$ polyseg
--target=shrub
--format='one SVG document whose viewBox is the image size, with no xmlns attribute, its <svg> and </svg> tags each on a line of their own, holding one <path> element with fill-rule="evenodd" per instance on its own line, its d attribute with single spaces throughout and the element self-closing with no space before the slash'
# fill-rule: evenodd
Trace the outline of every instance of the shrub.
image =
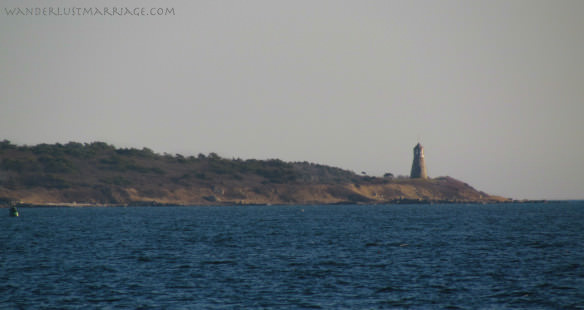
<svg viewBox="0 0 584 310">
<path fill-rule="evenodd" d="M 72 184 L 65 180 L 57 176 L 52 175 L 34 175 L 23 178 L 23 184 L 27 187 L 39 187 L 52 188 L 63 189 L 68 188 L 72 186 Z"/>
<path fill-rule="evenodd" d="M 52 173 L 69 173 L 75 170 L 73 164 L 68 160 L 61 156 L 57 157 L 45 156 L 41 156 L 38 160 L 43 166 L 45 172 Z"/>
</svg>

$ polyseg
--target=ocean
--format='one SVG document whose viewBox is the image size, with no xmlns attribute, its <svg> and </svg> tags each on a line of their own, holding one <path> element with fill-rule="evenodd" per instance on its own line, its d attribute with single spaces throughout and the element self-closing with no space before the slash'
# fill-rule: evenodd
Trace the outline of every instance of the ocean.
<svg viewBox="0 0 584 310">
<path fill-rule="evenodd" d="M 584 201 L 531 204 L 381 205 L 185 207 L 146 207 L 20 208 L 20 218 L 9 217 L 7 208 L 0 217 L 0 309 L 369 309 L 526 309 L 584 309 Z"/>
</svg>

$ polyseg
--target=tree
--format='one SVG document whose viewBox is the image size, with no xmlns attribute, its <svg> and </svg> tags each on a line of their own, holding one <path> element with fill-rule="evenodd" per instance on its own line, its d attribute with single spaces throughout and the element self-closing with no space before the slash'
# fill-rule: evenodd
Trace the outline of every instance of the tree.
<svg viewBox="0 0 584 310">
<path fill-rule="evenodd" d="M 0 150 L 11 149 L 15 149 L 16 147 L 16 145 L 13 145 L 10 141 L 5 139 L 6 140 L 0 141 Z"/>
</svg>

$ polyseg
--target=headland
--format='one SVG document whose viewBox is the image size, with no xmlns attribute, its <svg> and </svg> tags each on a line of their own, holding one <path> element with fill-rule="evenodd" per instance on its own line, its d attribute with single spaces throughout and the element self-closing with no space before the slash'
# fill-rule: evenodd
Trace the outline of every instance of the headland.
<svg viewBox="0 0 584 310">
<path fill-rule="evenodd" d="M 351 171 L 315 163 L 301 162 L 285 162 L 277 159 L 261 160 L 225 159 L 214 153 L 190 156 L 158 154 L 147 148 L 117 148 L 104 142 L 55 144 L 41 144 L 34 146 L 17 146 L 4 139 L 0 144 L 0 202 L 14 201 L 22 205 L 49 206 L 122 206 L 155 205 L 215 205 L 370 204 L 441 203 L 495 203 L 512 201 L 506 198 L 487 194 L 451 177 L 423 178 L 394 178 L 391 174 L 381 177 L 359 175 Z"/>
</svg>

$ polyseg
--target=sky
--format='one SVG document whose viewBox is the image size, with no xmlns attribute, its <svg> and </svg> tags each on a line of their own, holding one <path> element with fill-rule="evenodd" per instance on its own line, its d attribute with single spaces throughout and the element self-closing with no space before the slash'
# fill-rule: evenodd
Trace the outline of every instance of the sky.
<svg viewBox="0 0 584 310">
<path fill-rule="evenodd" d="M 420 141 L 424 147 L 429 177 L 452 176 L 488 193 L 519 199 L 584 199 L 584 1 L 513 0 L 458 1 L 382 0 L 302 0 L 88 1 L 2 1 L 0 5 L 0 138 L 23 144 L 105 141 L 118 147 L 148 147 L 159 153 L 190 155 L 214 152 L 225 158 L 260 159 L 277 158 L 287 161 L 306 161 L 334 166 L 377 177 L 389 172 L 399 176 L 410 174 L 414 145 Z M 63 15 L 71 7 L 125 12 L 120 15 Z M 169 10 L 169 15 L 131 16 L 124 9 L 134 12 L 136 8 Z M 44 10 L 63 14 L 11 15 L 6 11 L 14 8 Z"/>
</svg>

